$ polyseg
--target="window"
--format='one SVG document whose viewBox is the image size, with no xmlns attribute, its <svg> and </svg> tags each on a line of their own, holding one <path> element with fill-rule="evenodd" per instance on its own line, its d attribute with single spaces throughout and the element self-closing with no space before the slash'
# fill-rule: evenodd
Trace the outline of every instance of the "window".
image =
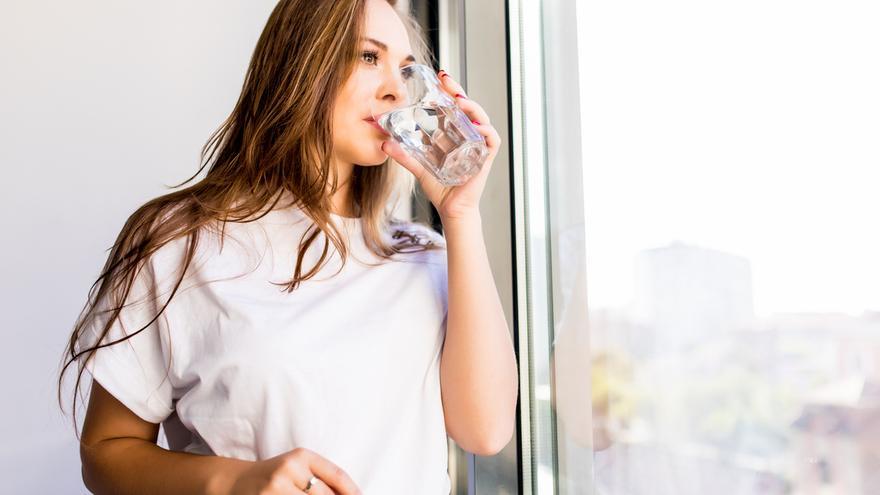
<svg viewBox="0 0 880 495">
<path fill-rule="evenodd" d="M 510 166 L 514 287 L 513 304 L 523 385 L 517 480 L 496 475 L 509 457 L 476 469 L 476 493 L 723 494 L 874 493 L 880 484 L 880 238 L 876 224 L 880 119 L 880 67 L 875 62 L 880 41 L 880 8 L 869 2 L 752 2 L 729 4 L 678 1 L 623 3 L 510 0 L 506 5 L 509 64 Z M 490 50 L 492 37 L 468 29 L 467 57 Z M 468 62 L 468 80 L 479 89 L 481 68 Z"/>
</svg>

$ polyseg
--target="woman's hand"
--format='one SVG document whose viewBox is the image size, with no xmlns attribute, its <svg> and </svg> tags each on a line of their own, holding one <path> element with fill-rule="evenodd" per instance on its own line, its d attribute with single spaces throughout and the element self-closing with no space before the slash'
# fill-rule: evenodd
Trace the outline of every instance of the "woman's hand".
<svg viewBox="0 0 880 495">
<path fill-rule="evenodd" d="M 479 201 L 485 186 L 491 166 L 498 152 L 501 140 L 499 134 L 491 124 L 489 117 L 485 111 L 479 104 L 465 96 L 463 88 L 443 71 L 438 74 L 443 89 L 453 97 L 461 109 L 472 121 L 481 135 L 485 138 L 489 153 L 479 172 L 463 184 L 456 186 L 444 186 L 434 176 L 412 157 L 393 139 L 386 140 L 382 146 L 384 152 L 415 175 L 427 197 L 434 205 L 443 220 L 454 220 L 479 214 Z"/>
<path fill-rule="evenodd" d="M 316 453 L 304 448 L 299 448 L 266 460 L 250 463 L 246 469 L 232 475 L 230 490 L 226 491 L 229 495 L 299 495 L 307 493 L 309 495 L 362 495 L 361 491 L 342 469 Z M 319 478 L 306 493 L 304 490 L 313 476 Z"/>
</svg>

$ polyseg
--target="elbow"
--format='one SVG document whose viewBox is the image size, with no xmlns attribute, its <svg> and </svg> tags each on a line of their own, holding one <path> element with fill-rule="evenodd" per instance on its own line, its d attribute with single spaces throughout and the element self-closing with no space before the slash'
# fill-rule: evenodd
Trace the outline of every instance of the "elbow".
<svg viewBox="0 0 880 495">
<path fill-rule="evenodd" d="M 88 470 L 86 468 L 84 464 L 81 472 L 83 484 L 88 491 L 93 494 L 98 493 L 97 489 L 90 475 Z"/>
<path fill-rule="evenodd" d="M 494 456 L 500 453 L 513 439 L 516 429 L 516 401 L 518 397 L 518 389 L 514 387 L 514 404 L 508 413 L 503 415 L 504 419 L 500 421 L 495 421 L 494 427 L 484 429 L 487 433 L 483 435 L 476 449 L 470 451 L 474 454 L 482 456 Z"/>
<path fill-rule="evenodd" d="M 493 426 L 490 428 L 484 427 L 465 433 L 455 429 L 451 430 L 447 427 L 448 436 L 463 450 L 472 454 L 482 456 L 494 456 L 501 452 L 507 445 L 510 441 L 513 434 L 513 428 L 497 428 Z"/>
<path fill-rule="evenodd" d="M 85 487 L 92 493 L 97 493 L 94 478 L 94 470 L 90 448 L 81 442 L 80 444 L 81 474 L 82 480 Z"/>
<path fill-rule="evenodd" d="M 512 423 L 510 426 L 499 430 L 493 435 L 487 435 L 471 452 L 476 455 L 483 456 L 494 456 L 498 454 L 509 444 L 512 439 L 514 431 Z"/>
<path fill-rule="evenodd" d="M 107 488 L 103 479 L 107 470 L 104 464 L 106 457 L 102 451 L 104 443 L 100 441 L 90 444 L 80 441 L 81 476 L 84 485 L 92 494 L 107 493 Z"/>
</svg>

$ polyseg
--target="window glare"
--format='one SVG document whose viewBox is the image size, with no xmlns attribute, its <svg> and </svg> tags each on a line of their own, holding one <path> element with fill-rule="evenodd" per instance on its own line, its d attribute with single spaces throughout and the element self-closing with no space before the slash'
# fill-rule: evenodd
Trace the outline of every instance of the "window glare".
<svg viewBox="0 0 880 495">
<path fill-rule="evenodd" d="M 880 178 L 880 63 L 880 3 L 866 2 L 745 1 L 741 2 L 577 2 L 579 100 L 584 204 L 557 204 L 553 178 L 565 165 L 548 161 L 551 245 L 558 259 L 552 266 L 552 282 L 581 296 L 553 298 L 554 314 L 563 315 L 554 328 L 554 388 L 559 450 L 555 473 L 561 493 L 681 495 L 710 493 L 728 495 L 801 493 L 870 494 L 880 486 L 880 255 L 880 229 L 875 228 Z M 565 207 L 585 209 L 584 252 L 565 250 L 566 242 L 554 216 Z M 592 447 L 591 486 L 571 484 L 583 462 L 574 455 L 573 444 Z M 577 297 L 587 299 L 587 315 L 573 324 Z M 571 276 L 585 257 L 586 289 Z M 544 32 L 544 53 L 556 50 Z M 579 433 L 582 424 L 592 431 L 591 439 Z M 561 72 L 543 74 L 546 79 L 566 76 Z M 589 333 L 587 346 L 578 334 Z"/>
</svg>

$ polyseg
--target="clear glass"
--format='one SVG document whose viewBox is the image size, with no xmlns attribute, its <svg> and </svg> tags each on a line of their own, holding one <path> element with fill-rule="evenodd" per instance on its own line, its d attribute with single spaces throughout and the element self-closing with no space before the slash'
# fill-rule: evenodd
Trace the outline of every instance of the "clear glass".
<svg viewBox="0 0 880 495">
<path fill-rule="evenodd" d="M 478 173 L 488 155 L 488 150 L 484 138 L 452 98 L 443 90 L 435 73 L 430 67 L 419 64 L 411 64 L 400 69 L 407 92 L 403 101 L 403 105 L 382 113 L 373 106 L 371 110 L 374 120 L 408 153 L 428 170 L 441 183 L 447 186 L 461 185 Z"/>
</svg>

